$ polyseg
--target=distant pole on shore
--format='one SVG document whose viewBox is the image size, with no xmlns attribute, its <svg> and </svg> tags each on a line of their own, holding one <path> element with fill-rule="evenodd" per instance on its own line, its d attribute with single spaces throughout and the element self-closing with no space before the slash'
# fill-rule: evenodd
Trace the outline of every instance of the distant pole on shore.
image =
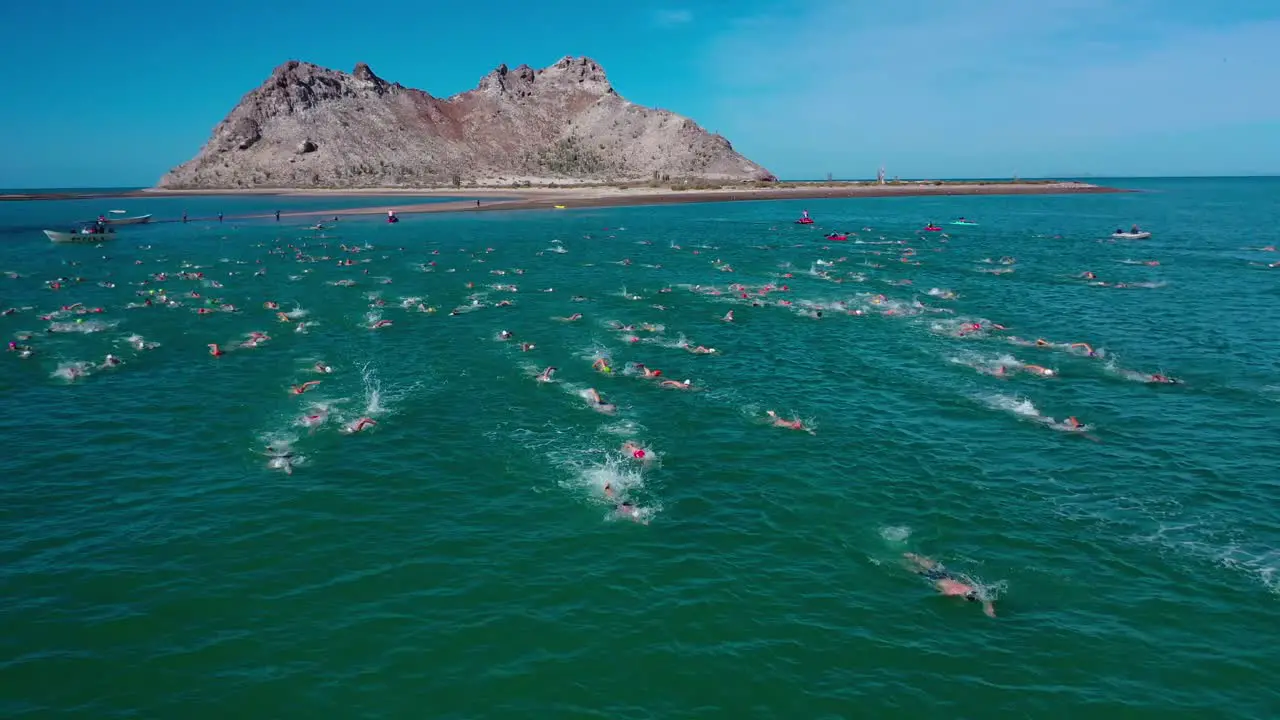
<svg viewBox="0 0 1280 720">
<path fill-rule="evenodd" d="M 877 183 L 881 185 L 885 185 L 885 169 L 883 165 L 878 169 L 877 178 Z"/>
</svg>

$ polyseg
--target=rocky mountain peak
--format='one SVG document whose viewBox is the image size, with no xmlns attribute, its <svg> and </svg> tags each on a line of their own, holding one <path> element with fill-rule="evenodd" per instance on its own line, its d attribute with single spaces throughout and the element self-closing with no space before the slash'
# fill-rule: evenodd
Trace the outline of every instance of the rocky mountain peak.
<svg viewBox="0 0 1280 720">
<path fill-rule="evenodd" d="M 159 186 L 177 188 L 432 186 L 470 179 L 487 182 L 516 177 L 579 180 L 633 180 L 665 175 L 683 178 L 752 179 L 772 177 L 766 170 L 735 152 L 728 141 L 675 114 L 631 104 L 616 94 L 600 64 L 589 58 L 568 56 L 545 68 L 500 65 L 483 77 L 476 89 L 444 99 L 384 81 L 366 63 L 358 63 L 350 74 L 294 60 L 281 64 L 261 86 L 247 93 L 215 130 L 211 139 L 195 158 L 165 175 Z"/>
</svg>

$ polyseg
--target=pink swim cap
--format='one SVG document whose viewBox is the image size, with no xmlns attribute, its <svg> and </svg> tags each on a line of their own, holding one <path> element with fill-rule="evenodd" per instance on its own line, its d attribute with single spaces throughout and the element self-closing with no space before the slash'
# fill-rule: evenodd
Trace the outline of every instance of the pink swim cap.
<svg viewBox="0 0 1280 720">
<path fill-rule="evenodd" d="M 640 449 L 634 450 L 633 456 L 638 459 L 644 458 L 646 454 L 644 450 Z"/>
</svg>

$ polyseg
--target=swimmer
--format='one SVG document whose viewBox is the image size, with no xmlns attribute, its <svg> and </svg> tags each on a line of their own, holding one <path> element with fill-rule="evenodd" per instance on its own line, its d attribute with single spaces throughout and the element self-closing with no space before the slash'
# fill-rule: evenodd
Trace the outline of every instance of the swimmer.
<svg viewBox="0 0 1280 720">
<path fill-rule="evenodd" d="M 351 434 L 357 433 L 362 431 L 368 427 L 374 426 L 378 423 L 372 419 L 367 417 L 362 417 L 343 427 L 344 432 Z"/>
<path fill-rule="evenodd" d="M 127 339 L 131 347 L 136 351 L 141 351 L 151 349 L 158 346 L 156 343 L 147 342 L 142 336 L 136 335 L 132 335 Z"/>
<path fill-rule="evenodd" d="M 611 413 L 616 410 L 616 406 L 612 404 L 605 402 L 598 392 L 593 388 L 589 388 L 581 394 L 596 410 L 606 413 Z"/>
<path fill-rule="evenodd" d="M 628 441 L 623 443 L 620 450 L 625 456 L 647 463 L 649 456 L 647 452 L 639 445 L 633 441 Z"/>
<path fill-rule="evenodd" d="M 615 506 L 615 512 L 617 516 L 626 518 L 638 523 L 647 525 L 649 523 L 642 516 L 639 509 L 635 505 L 628 501 L 624 501 Z"/>
<path fill-rule="evenodd" d="M 567 317 L 555 318 L 558 320 L 565 322 L 573 322 L 582 319 L 583 315 L 579 313 L 575 313 Z"/>
<path fill-rule="evenodd" d="M 734 313 L 731 309 L 723 316 L 722 321 L 725 322 L 734 322 Z"/>
<path fill-rule="evenodd" d="M 327 374 L 332 373 L 332 368 L 322 362 L 317 362 L 312 368 L 315 372 L 323 374 Z"/>
<path fill-rule="evenodd" d="M 1057 374 L 1054 370 L 1045 368 L 1041 366 L 1032 364 L 1022 366 L 1022 369 L 1028 372 L 1044 377 L 1053 377 Z"/>
<path fill-rule="evenodd" d="M 1076 417 L 1072 416 L 1060 423 L 1052 422 L 1051 417 L 1049 423 L 1051 427 L 1067 432 L 1076 433 L 1094 442 L 1101 442 L 1097 438 L 1085 432 L 1089 427 L 1080 422 Z"/>
<path fill-rule="evenodd" d="M 513 335 L 511 331 L 505 330 L 501 330 L 498 336 L 500 340 L 507 340 L 512 339 Z"/>
<path fill-rule="evenodd" d="M 314 380 L 305 382 L 299 385 L 292 386 L 291 391 L 294 395 L 299 395 L 303 394 L 315 386 L 322 382 L 318 380 Z"/>
<path fill-rule="evenodd" d="M 601 357 L 595 359 L 592 364 L 593 369 L 606 374 L 611 374 L 612 370 L 606 358 Z"/>
<path fill-rule="evenodd" d="M 210 355 L 216 357 L 221 357 L 224 353 L 217 344 L 209 344 L 207 346 L 210 350 Z"/>
<path fill-rule="evenodd" d="M 392 320 L 379 320 L 375 322 L 371 325 L 369 329 L 377 329 L 393 325 Z"/>
<path fill-rule="evenodd" d="M 294 463 L 294 456 L 291 450 L 287 447 L 277 449 L 275 446 L 268 446 L 263 454 L 270 458 L 267 466 L 272 469 L 281 469 L 288 475 L 292 474 Z"/>
<path fill-rule="evenodd" d="M 806 427 L 799 418 L 788 420 L 783 419 L 774 410 L 767 410 L 766 414 L 773 426 L 778 427 L 809 432 L 810 434 L 814 434 L 813 430 Z"/>
<path fill-rule="evenodd" d="M 1089 344 L 1080 342 L 1070 344 L 1069 349 L 1073 349 L 1080 348 L 1084 349 L 1086 356 L 1091 357 L 1096 357 L 1097 355 L 1094 349 Z M 1041 343 L 1038 339 L 1037 344 Z"/>
<path fill-rule="evenodd" d="M 328 409 L 320 407 L 316 413 L 304 415 L 299 419 L 298 423 L 314 430 L 317 427 L 325 423 L 328 417 Z"/>
<path fill-rule="evenodd" d="M 539 382 L 554 382 L 552 375 L 556 372 L 557 368 L 549 366 L 536 376 L 536 380 Z"/>
<path fill-rule="evenodd" d="M 118 366 L 122 364 L 121 360 L 112 354 L 107 354 L 101 367 L 105 369 L 106 368 Z"/>
<path fill-rule="evenodd" d="M 532 343 L 521 343 L 521 349 L 524 353 L 535 349 L 536 345 Z"/>
<path fill-rule="evenodd" d="M 714 348 L 708 348 L 701 345 L 691 346 L 693 347 L 686 346 L 687 351 L 693 354 L 716 354 L 717 350 Z"/>
<path fill-rule="evenodd" d="M 1182 384 L 1181 380 L 1175 378 L 1171 378 L 1162 374 L 1157 373 L 1149 376 L 1147 382 L 1159 384 Z"/>
<path fill-rule="evenodd" d="M 662 370 L 652 369 L 640 363 L 635 363 L 634 368 L 641 373 L 644 378 L 656 378 L 662 376 Z"/>
<path fill-rule="evenodd" d="M 971 581 L 963 581 L 949 571 L 940 563 L 929 558 L 912 553 L 904 553 L 903 557 L 912 564 L 911 571 L 932 582 L 935 588 L 942 594 L 949 597 L 961 597 L 970 602 L 981 602 L 984 614 L 992 618 L 996 617 L 993 601 L 987 598 L 981 587 Z"/>
<path fill-rule="evenodd" d="M 666 388 L 684 390 L 691 390 L 692 388 L 690 379 L 686 379 L 682 382 L 671 380 L 664 380 L 660 382 L 660 386 Z"/>
</svg>

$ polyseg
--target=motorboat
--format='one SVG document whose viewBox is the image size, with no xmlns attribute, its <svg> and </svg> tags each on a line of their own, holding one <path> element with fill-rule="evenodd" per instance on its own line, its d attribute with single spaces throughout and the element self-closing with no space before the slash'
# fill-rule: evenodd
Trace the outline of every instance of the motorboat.
<svg viewBox="0 0 1280 720">
<path fill-rule="evenodd" d="M 104 227 L 97 223 L 84 223 L 78 230 L 70 232 L 64 232 L 49 230 L 43 231 L 51 242 L 62 244 L 96 244 L 115 238 L 115 233 L 113 229 Z"/>
<path fill-rule="evenodd" d="M 1114 239 L 1139 240 L 1147 239 L 1151 237 L 1152 233 L 1148 231 L 1141 231 L 1137 232 L 1114 232 L 1111 237 Z"/>
<path fill-rule="evenodd" d="M 111 210 L 108 215 L 100 220 L 102 223 L 109 225 L 125 225 L 144 224 L 150 222 L 152 214 L 136 216 L 125 216 L 125 211 L 121 210 Z"/>
</svg>

